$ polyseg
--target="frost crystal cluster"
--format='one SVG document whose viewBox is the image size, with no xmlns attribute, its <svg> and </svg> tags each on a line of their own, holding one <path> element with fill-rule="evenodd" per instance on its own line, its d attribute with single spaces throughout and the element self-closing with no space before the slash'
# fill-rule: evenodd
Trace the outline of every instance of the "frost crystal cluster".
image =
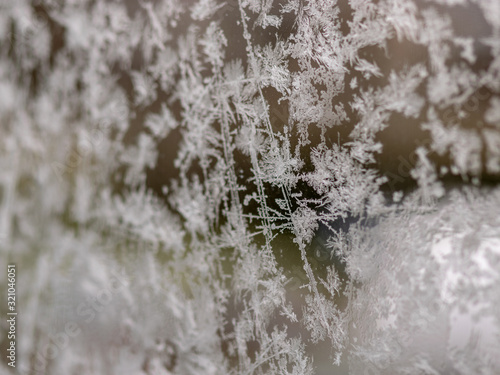
<svg viewBox="0 0 500 375">
<path fill-rule="evenodd" d="M 244 374 L 444 374 L 500 374 L 500 55 L 500 2 L 489 0 L 0 0 L 0 244 L 2 293 L 7 290 L 7 264 L 16 263 L 19 289 L 16 374 Z M 2 374 L 14 370 L 4 355 L 9 343 L 4 334 L 0 338 Z M 6 329 L 7 303 L 1 302 L 2 332 Z"/>
</svg>

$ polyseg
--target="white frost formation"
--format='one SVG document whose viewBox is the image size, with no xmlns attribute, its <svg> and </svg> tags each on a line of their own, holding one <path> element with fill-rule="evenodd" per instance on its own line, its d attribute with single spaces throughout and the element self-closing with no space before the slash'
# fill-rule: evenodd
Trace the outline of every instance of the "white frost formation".
<svg viewBox="0 0 500 375">
<path fill-rule="evenodd" d="M 0 0 L 0 264 L 18 263 L 18 372 L 24 374 L 500 374 L 500 206 L 500 42 L 500 6 L 496 0 L 196 0 Z M 0 366 L 9 369 L 4 356 Z"/>
</svg>

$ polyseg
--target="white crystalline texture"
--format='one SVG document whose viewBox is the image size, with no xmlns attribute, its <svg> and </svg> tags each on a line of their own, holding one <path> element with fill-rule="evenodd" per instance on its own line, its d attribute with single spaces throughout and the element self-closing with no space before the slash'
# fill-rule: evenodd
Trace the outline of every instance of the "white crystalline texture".
<svg viewBox="0 0 500 375">
<path fill-rule="evenodd" d="M 20 374 L 411 374 L 500 374 L 500 35 L 500 6 L 497 0 L 227 0 L 160 1 L 118 0 L 0 0 L 0 264 L 17 264 L 17 369 Z M 7 290 L 6 268 L 0 269 L 0 286 Z M 2 374 L 11 366 L 2 355 Z M 1 336 L 0 347 L 9 347 L 7 336 Z M 7 303 L 0 310 L 6 317 Z"/>
</svg>

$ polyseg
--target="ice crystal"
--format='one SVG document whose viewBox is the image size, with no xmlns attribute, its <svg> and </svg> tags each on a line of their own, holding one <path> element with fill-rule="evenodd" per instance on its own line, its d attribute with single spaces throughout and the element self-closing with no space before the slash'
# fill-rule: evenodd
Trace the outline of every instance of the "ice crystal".
<svg viewBox="0 0 500 375">
<path fill-rule="evenodd" d="M 17 263 L 18 279 L 17 373 L 24 374 L 413 374 L 495 374 L 499 372 L 500 330 L 500 195 L 497 185 L 500 173 L 500 8 L 495 0 L 265 0 L 126 0 L 8 0 L 0 1 L 0 253 L 2 264 Z M 1 365 L 6 372 L 14 365 L 3 354 Z M 6 269 L 2 268 L 0 284 L 6 286 Z M 4 334 L 0 347 L 10 346 Z"/>
</svg>

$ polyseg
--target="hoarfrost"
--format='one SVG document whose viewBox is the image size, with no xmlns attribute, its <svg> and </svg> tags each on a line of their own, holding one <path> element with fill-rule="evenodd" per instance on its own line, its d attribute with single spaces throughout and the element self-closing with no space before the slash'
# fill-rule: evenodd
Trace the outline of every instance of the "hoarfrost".
<svg viewBox="0 0 500 375">
<path fill-rule="evenodd" d="M 138 1 L 7 0 L 0 2 L 0 263 L 17 263 L 19 319 L 16 366 L 20 374 L 316 374 L 337 373 L 364 374 L 495 374 L 499 372 L 500 330 L 500 193 L 497 185 L 500 177 L 500 9 L 494 0 L 264 1 Z M 7 372 L 9 362 L 2 356 L 1 367 Z"/>
</svg>

